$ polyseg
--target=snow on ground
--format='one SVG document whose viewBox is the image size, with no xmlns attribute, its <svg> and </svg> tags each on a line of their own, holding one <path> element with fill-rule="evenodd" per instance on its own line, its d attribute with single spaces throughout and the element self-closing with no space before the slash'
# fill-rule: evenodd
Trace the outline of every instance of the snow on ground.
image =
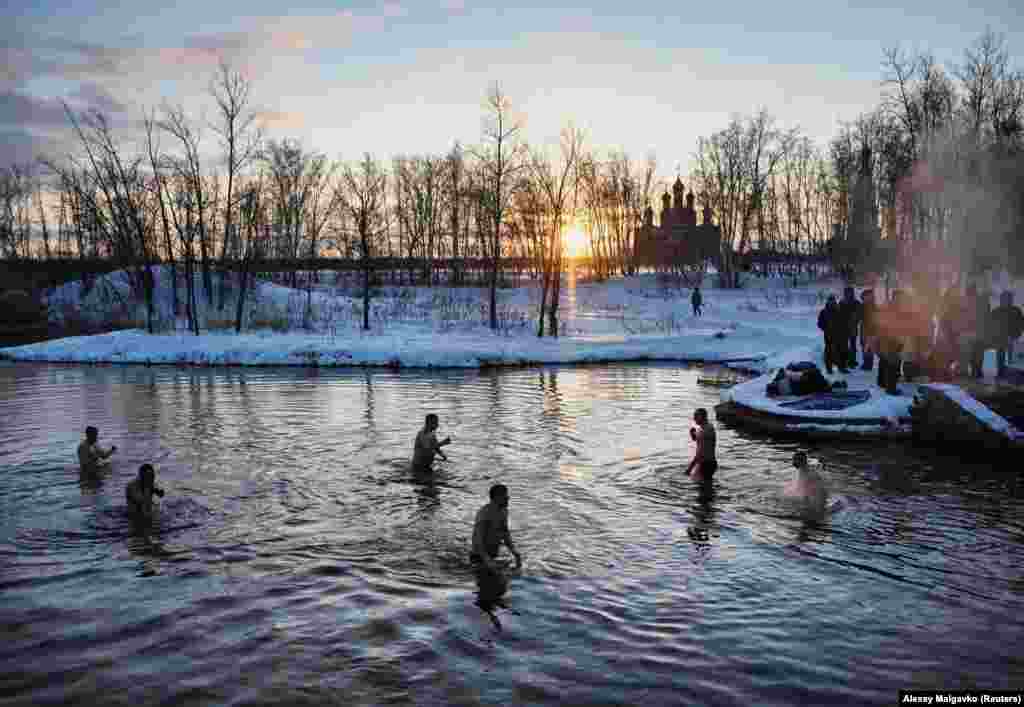
<svg viewBox="0 0 1024 707">
<path fill-rule="evenodd" d="M 887 395 L 874 384 L 877 373 L 856 370 L 829 380 L 845 380 L 849 391 L 869 390 L 868 401 L 842 410 L 796 410 L 778 405 L 794 397 L 768 399 L 764 390 L 774 371 L 793 361 L 810 360 L 822 367 L 823 342 L 815 320 L 827 295 L 843 291 L 839 280 L 805 281 L 795 288 L 789 279 L 749 277 L 738 291 L 713 288 L 713 276 L 705 277 L 703 317 L 693 316 L 689 288 L 676 287 L 653 275 L 620 278 L 603 283 L 584 283 L 565 277 L 560 304 L 561 335 L 557 339 L 536 337 L 536 315 L 540 289 L 534 284 L 499 291 L 500 330 L 492 332 L 486 324 L 486 291 L 478 288 L 378 287 L 371 305 L 371 329 L 363 332 L 360 290 L 357 283 L 329 275 L 311 293 L 260 281 L 248 301 L 242 335 L 234 334 L 235 294 L 229 291 L 224 309 L 206 306 L 201 289 L 197 294 L 203 334 L 189 334 L 182 319 L 173 317 L 169 269 L 157 269 L 157 316 L 160 332 L 152 335 L 136 328 L 0 349 L 0 358 L 23 361 L 99 362 L 204 365 L 274 365 L 451 367 L 648 360 L 683 360 L 725 363 L 763 375 L 724 391 L 723 397 L 767 412 L 807 418 L 818 429 L 824 420 L 835 419 L 837 426 L 854 418 L 873 418 L 892 430 L 908 417 L 916 386 L 903 384 L 900 396 Z M 145 321 L 142 306 L 131 298 L 127 274 L 119 272 L 100 279 L 86 292 L 78 281 L 60 287 L 48 297 L 51 319 L 75 318 L 97 322 Z M 994 351 L 985 359 L 988 371 L 995 372 Z M 997 292 L 1010 282 L 994 282 Z M 184 299 L 184 284 L 179 282 L 179 298 Z"/>
<path fill-rule="evenodd" d="M 171 316 L 169 278 L 165 269 L 158 274 L 157 317 L 161 333 L 150 335 L 137 328 L 0 349 L 1 358 L 30 361 L 156 363 L 215 365 L 346 365 L 448 367 L 639 360 L 749 361 L 744 366 L 763 371 L 794 352 L 803 357 L 823 351 L 815 320 L 824 292 L 837 292 L 838 284 L 829 281 L 793 289 L 776 280 L 751 279 L 750 288 L 732 291 L 704 288 L 704 317 L 694 317 L 690 303 L 691 290 L 661 285 L 653 274 L 597 283 L 577 283 L 566 277 L 560 305 L 561 336 L 536 338 L 536 316 L 539 288 L 534 284 L 499 291 L 500 330 L 492 331 L 486 326 L 485 290 L 474 288 L 380 287 L 371 304 L 371 331 L 361 331 L 362 312 L 358 286 L 318 286 L 307 301 L 307 292 L 264 282 L 259 284 L 246 313 L 242 335 L 233 334 L 234 294 L 229 295 L 225 310 L 201 307 L 202 334 L 195 336 Z M 85 295 L 80 282 L 68 283 L 48 297 L 52 320 L 71 317 L 98 322 L 116 319 L 144 324 L 144 313 L 139 303 L 129 303 L 129 285 L 123 272 L 102 279 Z"/>
<path fill-rule="evenodd" d="M 784 396 L 769 398 L 766 393 L 767 384 L 771 381 L 777 368 L 784 366 L 779 357 L 771 359 L 779 364 L 767 373 L 723 391 L 721 399 L 750 407 L 762 412 L 790 417 L 814 419 L 815 423 L 794 426 L 794 429 L 824 429 L 830 426 L 817 422 L 825 420 L 836 420 L 837 425 L 851 419 L 862 419 L 885 420 L 884 427 L 898 430 L 901 418 L 908 418 L 917 385 L 903 383 L 899 387 L 900 395 L 891 395 L 876 386 L 878 364 L 872 372 L 852 368 L 848 374 L 825 375 L 829 381 L 845 381 L 848 387 L 845 392 L 869 390 L 872 396 L 865 402 L 838 410 L 803 410 L 786 407 L 781 404 L 797 400 L 804 396 Z M 787 361 L 814 360 L 821 366 L 820 353 L 816 358 L 808 355 L 792 358 Z M 867 425 L 859 429 L 865 432 L 878 431 L 879 425 Z M 845 429 L 835 431 L 851 431 Z"/>
</svg>

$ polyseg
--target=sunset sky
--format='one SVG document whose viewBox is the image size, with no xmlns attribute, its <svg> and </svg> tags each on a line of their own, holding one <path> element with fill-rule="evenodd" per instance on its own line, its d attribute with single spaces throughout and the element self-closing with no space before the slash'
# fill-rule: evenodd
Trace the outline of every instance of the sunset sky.
<svg viewBox="0 0 1024 707">
<path fill-rule="evenodd" d="M 219 57 L 227 57 L 252 76 L 255 103 L 265 114 L 270 135 L 294 138 L 333 157 L 356 158 L 366 151 L 380 158 L 447 151 L 456 140 L 468 145 L 480 140 L 483 100 L 489 83 L 498 79 L 525 119 L 525 137 L 533 143 L 551 142 L 570 119 L 585 129 L 593 147 L 625 150 L 636 159 L 654 150 L 663 175 L 687 168 L 698 137 L 724 127 L 732 113 L 748 114 L 764 105 L 784 127 L 797 126 L 822 143 L 835 133 L 839 121 L 852 119 L 879 101 L 882 51 L 893 44 L 933 51 L 940 61 L 956 61 L 988 25 L 1005 36 L 1018 67 L 1024 48 L 1024 15 L 1011 0 L 982 0 L 973 3 L 912 1 L 899 10 L 868 0 L 855 9 L 831 2 L 745 3 L 591 3 L 580 6 L 527 4 L 505 7 L 466 0 L 440 0 L 330 5 L 310 2 L 284 7 L 261 0 L 209 2 L 134 3 L 55 1 L 8 5 L 0 40 L 4 59 L 0 82 L 0 162 L 28 159 L 41 149 L 59 148 L 68 133 L 60 98 L 77 108 L 100 107 L 127 126 L 166 99 L 198 116 L 211 108 L 206 90 Z"/>
</svg>

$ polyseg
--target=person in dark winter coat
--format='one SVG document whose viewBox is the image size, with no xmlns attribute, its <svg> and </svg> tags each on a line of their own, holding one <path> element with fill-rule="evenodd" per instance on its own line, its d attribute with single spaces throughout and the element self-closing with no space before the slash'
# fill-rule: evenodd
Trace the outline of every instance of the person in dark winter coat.
<svg viewBox="0 0 1024 707">
<path fill-rule="evenodd" d="M 691 302 L 693 309 L 694 316 L 702 316 L 702 297 L 699 286 L 694 288 L 691 298 Z"/>
<path fill-rule="evenodd" d="M 934 348 L 933 369 L 932 376 L 938 380 L 952 380 L 952 365 L 959 358 L 958 325 L 958 320 L 961 304 L 961 298 L 958 285 L 954 284 L 948 288 L 942 296 L 939 308 L 939 320 L 937 341 Z"/>
<path fill-rule="evenodd" d="M 865 289 L 862 294 L 860 339 L 863 362 L 861 368 L 867 371 L 873 370 L 874 358 L 878 350 L 878 333 L 877 326 L 878 308 L 875 302 L 873 289 Z"/>
<path fill-rule="evenodd" d="M 1014 297 L 1012 291 L 1004 291 L 1000 298 L 1000 306 L 993 310 L 990 317 L 992 338 L 992 343 L 997 347 L 997 374 L 1000 378 L 1005 376 L 1008 363 L 1012 362 L 1014 354 L 1014 346 L 1016 341 L 1024 332 L 1024 313 L 1019 306 L 1014 306 Z"/>
<path fill-rule="evenodd" d="M 817 325 L 823 332 L 825 345 L 824 360 L 826 370 L 830 375 L 834 366 L 838 367 L 841 373 L 847 373 L 848 355 L 845 350 L 848 342 L 846 323 L 842 317 L 834 295 L 829 295 L 825 306 L 819 314 Z"/>
<path fill-rule="evenodd" d="M 843 299 L 839 304 L 839 312 L 841 321 L 846 332 L 846 345 L 845 350 L 847 357 L 844 362 L 848 367 L 853 368 L 857 366 L 856 355 L 858 334 L 863 314 L 862 304 L 856 299 L 854 287 L 845 287 Z"/>
<path fill-rule="evenodd" d="M 978 379 L 982 378 L 983 372 L 983 364 L 985 351 L 990 348 L 988 327 L 990 322 L 991 310 L 990 300 L 992 295 L 986 288 L 977 293 L 974 301 L 975 313 L 975 320 L 977 324 L 975 335 L 970 351 L 972 375 Z"/>
<path fill-rule="evenodd" d="M 879 354 L 878 386 L 894 395 L 898 394 L 897 385 L 900 377 L 901 359 L 904 336 L 902 291 L 896 290 L 891 293 L 889 303 L 879 308 L 878 316 Z"/>
<path fill-rule="evenodd" d="M 959 375 L 966 376 L 971 376 L 975 341 L 978 332 L 977 311 L 977 291 L 975 285 L 969 285 L 964 296 L 959 298 L 954 319 L 954 330 L 958 343 L 958 361 Z"/>
</svg>

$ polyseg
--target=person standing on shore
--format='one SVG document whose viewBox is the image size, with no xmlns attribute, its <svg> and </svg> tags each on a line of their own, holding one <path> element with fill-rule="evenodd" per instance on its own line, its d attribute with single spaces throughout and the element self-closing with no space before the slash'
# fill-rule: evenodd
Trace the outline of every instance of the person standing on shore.
<svg viewBox="0 0 1024 707">
<path fill-rule="evenodd" d="M 709 420 L 707 410 L 699 407 L 694 413 L 693 418 L 697 426 L 690 430 L 691 439 L 696 442 L 697 448 L 695 454 L 686 471 L 687 475 L 698 481 L 708 481 L 717 470 L 718 466 L 716 454 L 716 430 Z"/>
<path fill-rule="evenodd" d="M 903 320 L 904 314 L 902 291 L 895 290 L 890 293 L 890 300 L 887 305 L 879 308 L 878 319 L 879 347 L 879 365 L 877 385 L 891 395 L 899 395 L 898 383 L 900 376 L 901 355 L 905 329 Z"/>
<path fill-rule="evenodd" d="M 829 295 L 824 308 L 819 314 L 817 322 L 818 327 L 822 330 L 824 338 L 824 362 L 827 373 L 832 375 L 834 366 L 839 368 L 840 373 L 848 374 L 847 363 L 848 356 L 845 351 L 845 346 L 848 341 L 846 325 L 842 318 L 834 295 Z"/>
<path fill-rule="evenodd" d="M 1001 378 L 1006 376 L 1007 366 L 1013 362 L 1015 341 L 1024 333 L 1024 313 L 1019 306 L 1014 306 L 1014 296 L 1012 291 L 1003 291 L 1000 297 L 1000 306 L 993 310 L 991 317 L 994 342 L 997 348 L 997 376 Z"/>
<path fill-rule="evenodd" d="M 877 328 L 878 308 L 875 302 L 873 289 L 865 289 L 862 294 L 860 339 L 862 354 L 862 370 L 871 371 L 874 366 L 874 358 L 878 348 L 878 335 Z"/>
<path fill-rule="evenodd" d="M 117 450 L 117 446 L 113 445 L 108 449 L 105 450 L 98 445 L 98 429 L 94 426 L 87 426 L 85 433 L 87 438 L 78 445 L 77 452 L 80 466 L 83 471 L 94 471 Z"/>
<path fill-rule="evenodd" d="M 854 288 L 847 286 L 844 290 L 844 296 L 838 307 L 841 322 L 844 329 L 846 359 L 842 363 L 849 368 L 855 368 L 857 364 L 856 357 L 858 334 L 863 316 L 863 309 L 861 304 L 856 298 Z"/>
<path fill-rule="evenodd" d="M 989 326 L 991 314 L 991 293 L 986 287 L 977 292 L 974 302 L 975 310 L 976 331 L 971 351 L 971 365 L 972 375 L 977 379 L 981 379 L 983 375 L 984 359 L 985 352 L 989 347 Z"/>
<path fill-rule="evenodd" d="M 700 291 L 700 287 L 696 286 L 693 291 L 691 298 L 691 302 L 693 309 L 694 316 L 698 317 L 702 316 L 702 305 L 703 299 Z"/>
</svg>

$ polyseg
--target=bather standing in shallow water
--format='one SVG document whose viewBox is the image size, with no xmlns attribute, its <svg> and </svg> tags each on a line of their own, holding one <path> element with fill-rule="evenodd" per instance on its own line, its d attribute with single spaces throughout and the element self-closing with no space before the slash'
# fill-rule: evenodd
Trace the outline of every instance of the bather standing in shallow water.
<svg viewBox="0 0 1024 707">
<path fill-rule="evenodd" d="M 98 470 L 104 462 L 108 460 L 117 449 L 116 444 L 105 450 L 99 446 L 98 441 L 99 433 L 97 428 L 93 426 L 86 426 L 86 438 L 78 446 L 77 453 L 82 471 L 90 472 Z"/>
<path fill-rule="evenodd" d="M 143 520 L 151 519 L 153 515 L 153 495 L 164 497 L 164 491 L 155 485 L 155 470 L 151 464 L 146 463 L 141 465 L 138 471 L 137 478 L 129 483 L 126 488 L 126 497 L 129 514 L 136 519 Z"/>
<path fill-rule="evenodd" d="M 451 443 L 451 438 L 447 437 L 439 442 L 436 438 L 436 431 L 439 425 L 439 418 L 435 413 L 426 414 L 424 427 L 416 434 L 412 467 L 414 471 L 426 471 L 430 469 L 435 455 L 439 455 L 443 460 L 448 459 L 440 448 Z"/>
<path fill-rule="evenodd" d="M 697 448 L 695 455 L 687 469 L 687 475 L 697 481 L 709 481 L 718 468 L 716 453 L 716 431 L 713 425 L 709 422 L 707 410 L 699 407 L 694 413 L 693 418 L 698 427 L 690 429 L 690 437 L 696 442 Z"/>
<path fill-rule="evenodd" d="M 795 470 L 793 478 L 784 486 L 783 493 L 785 497 L 800 502 L 804 513 L 816 517 L 823 515 L 827 507 L 828 495 L 827 485 L 820 475 L 809 467 L 806 452 L 799 451 L 794 454 L 792 462 Z"/>
<path fill-rule="evenodd" d="M 508 526 L 508 515 L 509 495 L 508 488 L 503 484 L 494 484 L 489 491 L 490 502 L 480 508 L 475 518 L 470 559 L 472 563 L 481 565 L 492 572 L 499 572 L 499 565 L 496 559 L 503 544 L 507 547 L 515 558 L 515 568 L 520 568 L 522 564 L 522 557 L 512 541 Z"/>
</svg>

